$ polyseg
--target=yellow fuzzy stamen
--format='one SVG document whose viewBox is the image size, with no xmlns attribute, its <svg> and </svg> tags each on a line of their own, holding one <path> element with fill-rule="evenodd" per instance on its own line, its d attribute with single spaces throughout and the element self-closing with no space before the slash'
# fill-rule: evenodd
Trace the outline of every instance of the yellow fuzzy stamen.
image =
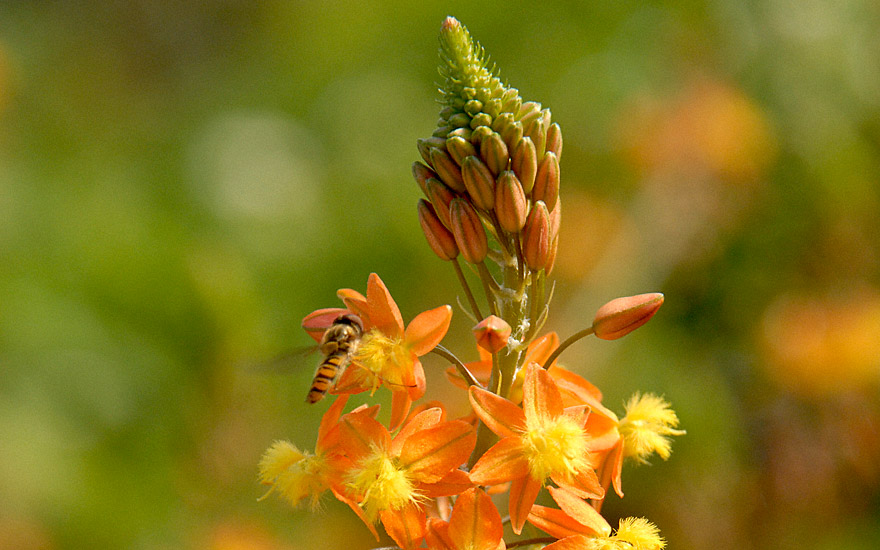
<svg viewBox="0 0 880 550">
<path fill-rule="evenodd" d="M 372 379 L 372 390 L 375 391 L 383 381 L 388 383 L 401 385 L 403 381 L 403 373 L 413 369 L 413 360 L 411 351 L 405 344 L 403 340 L 387 336 L 377 329 L 373 329 L 365 335 L 362 339 L 354 360 L 361 366 Z"/>
<path fill-rule="evenodd" d="M 551 476 L 560 476 L 568 479 L 589 467 L 589 456 L 586 437 L 581 426 L 571 418 L 561 416 L 554 418 L 533 419 L 529 421 L 526 431 L 521 435 L 531 475 L 534 479 L 545 480 Z"/>
<path fill-rule="evenodd" d="M 378 517 L 378 513 L 383 510 L 401 510 L 406 504 L 418 501 L 420 497 L 407 471 L 400 467 L 396 458 L 388 455 L 386 451 L 380 448 L 374 448 L 372 452 L 362 459 L 350 473 L 348 486 L 355 494 L 363 495 L 359 503 L 368 518 L 373 522 Z"/>
<path fill-rule="evenodd" d="M 261 484 L 272 486 L 262 498 L 264 498 L 275 489 L 295 507 L 306 497 L 311 497 L 311 507 L 316 507 L 322 493 L 328 488 L 325 477 L 328 465 L 322 454 L 315 455 L 302 451 L 287 441 L 275 441 L 264 454 L 259 465 Z"/>
<path fill-rule="evenodd" d="M 671 455 L 671 439 L 667 436 L 683 435 L 686 431 L 675 429 L 679 423 L 679 419 L 668 403 L 663 398 L 649 393 L 642 395 L 636 393 L 625 405 L 626 414 L 619 424 L 619 430 L 624 439 L 624 455 L 633 458 L 640 463 L 647 463 L 646 458 L 655 453 L 665 460 Z"/>
<path fill-rule="evenodd" d="M 665 540 L 659 535 L 659 528 L 644 518 L 629 517 L 620 520 L 616 534 L 614 535 L 617 539 L 628 543 L 634 548 L 642 550 L 661 550 L 665 548 Z"/>
</svg>

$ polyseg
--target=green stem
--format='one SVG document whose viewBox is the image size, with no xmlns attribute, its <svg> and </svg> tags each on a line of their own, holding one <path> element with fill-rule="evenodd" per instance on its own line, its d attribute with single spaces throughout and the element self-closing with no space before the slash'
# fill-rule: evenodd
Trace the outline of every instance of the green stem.
<svg viewBox="0 0 880 550">
<path fill-rule="evenodd" d="M 574 334 L 557 347 L 555 351 L 551 355 L 544 363 L 543 368 L 546 369 L 552 364 L 565 349 L 577 341 L 594 333 L 593 327 L 587 328 Z"/>
<path fill-rule="evenodd" d="M 492 276 L 485 264 L 485 262 L 482 262 L 476 265 L 481 279 L 489 306 L 491 314 L 498 316 L 498 309 L 493 288 L 497 288 L 497 283 Z"/>
<path fill-rule="evenodd" d="M 448 360 L 454 365 L 455 365 L 459 372 L 469 385 L 475 385 L 479 387 L 483 387 L 465 365 L 450 351 L 441 345 L 437 345 L 432 351 L 434 353 Z"/>
<path fill-rule="evenodd" d="M 452 264 L 458 279 L 462 287 L 474 314 L 478 322 L 484 318 L 479 309 L 479 307 L 470 289 L 457 258 L 453 258 Z"/>
<path fill-rule="evenodd" d="M 559 540 L 553 537 L 538 537 L 530 539 L 525 539 L 508 543 L 506 545 L 507 549 L 523 546 L 531 545 L 536 544 L 545 544 L 554 542 Z"/>
</svg>

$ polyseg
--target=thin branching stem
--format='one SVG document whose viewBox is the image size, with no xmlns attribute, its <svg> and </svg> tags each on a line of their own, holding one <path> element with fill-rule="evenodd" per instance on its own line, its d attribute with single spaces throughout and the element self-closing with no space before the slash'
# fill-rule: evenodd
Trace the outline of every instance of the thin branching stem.
<svg viewBox="0 0 880 550">
<path fill-rule="evenodd" d="M 525 539 L 508 543 L 506 545 L 507 549 L 513 548 L 521 546 L 526 546 L 536 544 L 546 544 L 551 543 L 556 541 L 557 539 L 553 537 L 538 537 L 530 539 Z"/>
<path fill-rule="evenodd" d="M 471 385 L 482 386 L 475 377 L 463 363 L 462 361 L 458 359 L 455 355 L 446 348 L 441 345 L 437 345 L 432 351 L 434 353 L 450 361 L 457 369 L 469 386 Z"/>
<path fill-rule="evenodd" d="M 588 328 L 578 332 L 571 336 L 558 346 L 556 349 L 545 362 L 543 366 L 544 369 L 548 369 L 552 364 L 565 349 L 577 341 L 594 333 L 593 327 Z"/>
<path fill-rule="evenodd" d="M 478 305 L 473 294 L 470 289 L 457 258 L 453 258 L 452 264 L 461 285 L 468 301 L 477 320 L 483 319 L 484 317 L 481 313 Z"/>
</svg>

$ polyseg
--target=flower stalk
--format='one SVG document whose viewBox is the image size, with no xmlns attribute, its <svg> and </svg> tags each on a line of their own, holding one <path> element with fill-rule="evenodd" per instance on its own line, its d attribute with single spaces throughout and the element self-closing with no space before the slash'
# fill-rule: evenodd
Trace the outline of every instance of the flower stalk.
<svg viewBox="0 0 880 550">
<path fill-rule="evenodd" d="M 494 550 L 546 543 L 551 550 L 630 547 L 657 550 L 665 545 L 654 525 L 640 518 L 623 520 L 615 532 L 600 514 L 601 504 L 612 489 L 620 496 L 623 458 L 642 463 L 654 455 L 668 459 L 672 436 L 682 435 L 677 416 L 666 401 L 651 394 L 636 394 L 626 405 L 622 419 L 602 404 L 598 388 L 557 364 L 560 354 L 588 335 L 608 340 L 622 337 L 649 321 L 664 302 L 659 292 L 617 299 L 599 309 L 590 327 L 576 332 L 560 344 L 556 333 L 543 333 L 555 287 L 549 279 L 558 250 L 563 196 L 561 182 L 562 131 L 548 110 L 502 82 L 482 47 L 456 18 L 449 17 L 442 24 L 440 35 L 441 113 L 435 130 L 416 144 L 421 160 L 412 164 L 412 176 L 423 196 L 417 203 L 418 221 L 428 245 L 438 258 L 451 264 L 473 320 L 474 349 L 480 359 L 466 363 L 442 343 L 453 317 L 448 304 L 428 309 L 406 324 L 390 292 L 376 273 L 369 276 L 366 294 L 347 288 L 336 293 L 344 306 L 319 309 L 302 320 L 307 334 L 321 344 L 325 357 L 316 379 L 336 397 L 322 421 L 314 454 L 283 441 L 272 444 L 260 464 L 260 481 L 295 505 L 306 499 L 314 505 L 325 492 L 349 506 L 378 540 L 380 524 L 401 550 L 426 547 L 439 550 Z M 421 358 L 431 352 L 448 362 L 447 379 L 466 390 L 470 414 L 450 420 L 444 403 L 418 404 L 428 389 Z M 391 391 L 391 412 L 387 424 L 379 420 L 378 406 L 362 406 L 344 413 L 349 393 Z M 528 521 L 549 535 L 505 542 L 502 517 L 490 494 L 507 491 L 509 526 L 518 536 Z M 461 264 L 462 258 L 480 281 L 484 303 L 473 292 Z M 536 505 L 540 493 L 547 491 L 559 507 Z M 333 338 L 338 332 L 351 335 L 344 343 Z"/>
</svg>

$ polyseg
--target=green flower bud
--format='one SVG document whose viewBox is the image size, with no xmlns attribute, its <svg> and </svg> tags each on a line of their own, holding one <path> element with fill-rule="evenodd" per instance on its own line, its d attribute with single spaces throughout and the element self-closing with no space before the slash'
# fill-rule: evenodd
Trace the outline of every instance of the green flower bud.
<svg viewBox="0 0 880 550">
<path fill-rule="evenodd" d="M 559 193 L 560 179 L 560 170 L 558 160 L 556 156 L 553 152 L 546 152 L 538 167 L 533 190 L 532 195 L 533 200 L 539 200 L 544 201 L 551 213 L 556 206 Z"/>
<path fill-rule="evenodd" d="M 494 177 L 486 165 L 477 156 L 469 156 L 463 160 L 462 169 L 462 175 L 464 183 L 473 204 L 478 208 L 488 211 L 494 207 L 495 193 L 495 182 Z"/>
<path fill-rule="evenodd" d="M 449 133 L 447 139 L 451 137 L 457 136 L 469 141 L 471 140 L 472 130 L 468 127 L 463 128 L 458 128 Z"/>
<path fill-rule="evenodd" d="M 518 111 L 516 115 L 516 120 L 522 121 L 531 115 L 532 116 L 537 116 L 532 113 L 539 113 L 541 109 L 541 104 L 537 102 L 532 101 L 528 101 L 521 104 L 521 106 Z"/>
<path fill-rule="evenodd" d="M 425 235 L 429 245 L 436 255 L 444 260 L 451 260 L 457 257 L 459 252 L 453 235 L 444 225 L 438 217 L 432 204 L 421 198 L 418 203 L 418 213 L 420 224 Z"/>
<path fill-rule="evenodd" d="M 481 126 L 490 126 L 492 122 L 492 118 L 489 114 L 485 113 L 480 113 L 472 118 L 470 122 L 470 128 L 475 129 Z"/>
<path fill-rule="evenodd" d="M 457 113 L 450 117 L 448 122 L 450 126 L 454 128 L 467 127 L 471 122 L 471 118 L 465 113 Z"/>
<path fill-rule="evenodd" d="M 467 102 L 464 107 L 464 111 L 471 116 L 474 116 L 483 111 L 483 103 L 478 100 L 474 99 Z"/>
<path fill-rule="evenodd" d="M 501 136 L 508 148 L 508 151 L 513 151 L 523 136 L 523 131 L 522 124 L 518 121 L 510 124 L 499 132 Z"/>
<path fill-rule="evenodd" d="M 461 165 L 465 157 L 475 155 L 476 153 L 475 147 L 467 140 L 459 136 L 450 136 L 446 141 L 446 148 L 449 154 L 458 165 Z"/>
<path fill-rule="evenodd" d="M 534 185 L 537 171 L 537 154 L 534 144 L 530 138 L 526 136 L 519 141 L 514 149 L 511 161 L 511 166 L 521 183 L 526 194 L 530 194 Z"/>
<path fill-rule="evenodd" d="M 452 189 L 458 192 L 465 192 L 465 187 L 459 167 L 444 149 L 436 148 L 432 148 L 430 152 L 431 164 L 442 181 Z"/>
<path fill-rule="evenodd" d="M 488 252 L 488 240 L 479 215 L 470 203 L 460 198 L 454 198 L 450 205 L 451 228 L 457 244 L 462 255 L 468 262 L 479 263 L 484 260 Z"/>
<path fill-rule="evenodd" d="M 549 216 L 546 206 L 542 201 L 536 201 L 532 207 L 522 232 L 522 248 L 525 264 L 534 272 L 545 268 L 549 258 L 551 241 L 550 237 Z"/>
<path fill-rule="evenodd" d="M 506 169 L 509 161 L 508 149 L 505 143 L 501 137 L 497 132 L 493 132 L 485 137 L 480 146 L 480 156 L 494 176 L 497 176 Z"/>
<path fill-rule="evenodd" d="M 487 137 L 492 134 L 491 128 L 487 126 L 480 126 L 474 130 L 471 136 L 471 143 L 476 146 L 480 146 Z"/>
<path fill-rule="evenodd" d="M 520 183 L 513 171 L 503 171 L 497 179 L 495 190 L 495 213 L 502 228 L 509 233 L 519 233 L 526 221 L 528 210 L 528 202 Z"/>
<path fill-rule="evenodd" d="M 494 119 L 492 126 L 492 129 L 499 133 L 503 133 L 504 130 L 511 124 L 515 123 L 514 115 L 509 112 L 504 112 Z"/>
</svg>

